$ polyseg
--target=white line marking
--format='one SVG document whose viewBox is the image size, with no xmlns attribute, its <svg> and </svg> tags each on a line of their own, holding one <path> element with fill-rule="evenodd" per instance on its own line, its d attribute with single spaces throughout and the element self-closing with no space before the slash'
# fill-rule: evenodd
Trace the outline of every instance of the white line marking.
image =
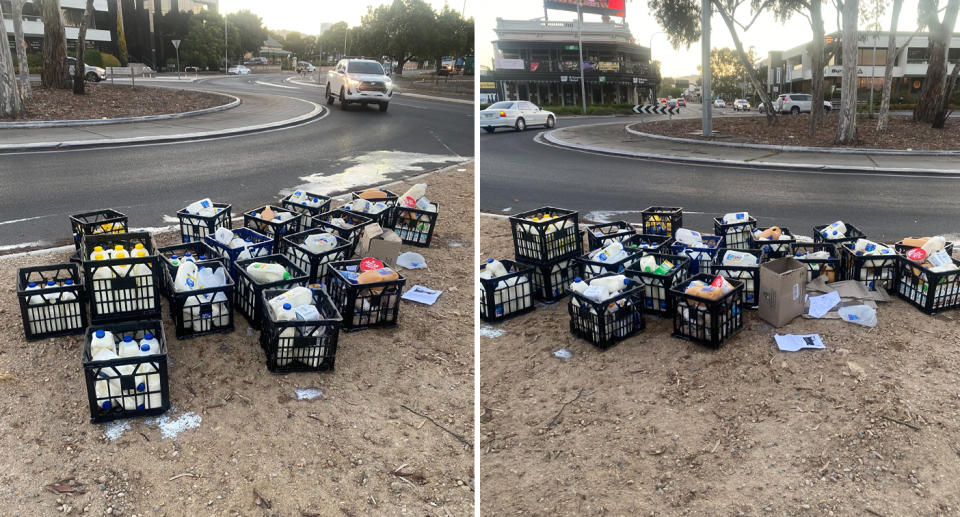
<svg viewBox="0 0 960 517">
<path fill-rule="evenodd" d="M 44 216 L 39 216 L 20 219 L 11 220 L 5 221 L 0 222 L 0 226 L 19 222 L 23 222 L 33 220 L 49 217 L 52 215 L 42 215 Z"/>
<path fill-rule="evenodd" d="M 275 84 L 261 81 L 255 81 L 256 84 L 275 87 L 277 88 L 292 89 L 299 89 L 298 87 Z"/>
</svg>

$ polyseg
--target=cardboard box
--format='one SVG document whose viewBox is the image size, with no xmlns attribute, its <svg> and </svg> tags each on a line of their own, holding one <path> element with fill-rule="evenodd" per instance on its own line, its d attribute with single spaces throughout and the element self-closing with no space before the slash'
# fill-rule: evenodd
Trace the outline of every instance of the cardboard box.
<svg viewBox="0 0 960 517">
<path fill-rule="evenodd" d="M 785 325 L 803 313 L 806 290 L 807 269 L 806 265 L 792 257 L 786 257 L 759 265 L 759 305 L 758 310 L 761 318 L 777 328 Z"/>
<path fill-rule="evenodd" d="M 378 259 L 385 264 L 389 266 L 394 264 L 400 252 L 402 243 L 401 239 L 391 230 L 383 230 L 378 223 L 374 223 L 365 227 L 363 232 L 360 237 L 360 242 L 358 248 L 358 252 L 361 257 L 373 257 Z"/>
</svg>

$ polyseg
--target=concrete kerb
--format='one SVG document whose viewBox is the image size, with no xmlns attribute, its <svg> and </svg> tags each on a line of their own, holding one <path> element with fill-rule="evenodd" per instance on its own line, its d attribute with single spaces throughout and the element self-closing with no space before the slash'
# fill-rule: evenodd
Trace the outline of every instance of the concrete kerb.
<svg viewBox="0 0 960 517">
<path fill-rule="evenodd" d="M 102 119 L 90 119 L 22 122 L 0 122 L 0 130 L 7 129 L 32 129 L 85 126 L 95 126 L 111 124 L 158 121 L 184 118 L 220 112 L 237 107 L 242 103 L 241 98 L 222 92 L 210 92 L 202 90 L 188 90 L 214 94 L 233 99 L 229 103 L 218 106 L 185 112 L 168 114 Z"/>
<path fill-rule="evenodd" d="M 672 156 L 659 154 L 617 150 L 568 142 L 553 135 L 556 130 L 540 133 L 537 140 L 545 145 L 551 145 L 562 148 L 605 155 L 696 165 L 748 168 L 770 170 L 819 172 L 888 174 L 906 176 L 926 176 L 956 178 L 960 178 L 960 172 L 953 172 L 931 169 L 919 169 L 864 167 L 797 163 L 751 162 L 732 160 Z"/>
<path fill-rule="evenodd" d="M 298 125 L 326 117 L 329 113 L 328 109 L 312 101 L 284 96 L 288 98 L 314 106 L 311 111 L 303 115 L 280 121 L 264 124 L 219 130 L 177 135 L 151 136 L 126 138 L 35 143 L 27 144 L 0 144 L 0 153 L 53 151 L 71 149 L 78 149 L 132 145 L 144 145 L 164 143 L 183 142 L 240 135 L 281 129 Z"/>
<path fill-rule="evenodd" d="M 407 97 L 424 99 L 429 100 L 435 100 L 439 101 L 473 105 L 474 101 L 467 99 L 459 99 L 450 97 L 425 95 L 399 91 L 397 94 Z M 295 84 L 319 88 L 325 88 L 325 85 L 300 80 L 294 77 L 288 77 L 283 81 Z"/>
<path fill-rule="evenodd" d="M 764 150 L 772 150 L 786 152 L 802 152 L 863 155 L 868 154 L 891 155 L 936 156 L 960 156 L 960 150 L 920 150 L 916 151 L 885 149 L 839 148 L 781 145 L 722 142 L 674 137 L 642 132 L 634 129 L 629 125 L 624 128 L 627 133 L 641 137 L 678 143 L 706 145 L 733 148 Z"/>
</svg>

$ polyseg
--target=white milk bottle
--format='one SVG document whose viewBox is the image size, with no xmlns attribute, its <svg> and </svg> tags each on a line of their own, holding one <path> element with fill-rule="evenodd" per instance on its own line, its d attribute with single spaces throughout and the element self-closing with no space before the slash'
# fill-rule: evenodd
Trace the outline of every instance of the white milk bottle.
<svg viewBox="0 0 960 517">
<path fill-rule="evenodd" d="M 95 255 L 99 253 L 99 254 L 103 254 L 105 256 L 109 256 L 105 252 L 103 248 L 103 247 L 98 245 L 94 247 L 93 251 L 91 252 L 90 259 L 91 261 L 96 260 Z"/>
<path fill-rule="evenodd" d="M 93 269 L 94 288 L 94 302 L 97 307 L 97 311 L 100 315 L 109 312 L 113 312 L 113 304 L 111 303 L 113 299 L 112 290 L 112 282 L 110 281 L 114 276 L 113 270 L 109 267 L 97 267 Z M 104 255 L 99 253 L 94 256 L 94 261 L 101 261 L 105 260 Z"/>
<path fill-rule="evenodd" d="M 614 295 L 629 285 L 630 281 L 623 275 L 610 275 L 612 276 L 601 277 L 592 279 L 589 283 L 590 286 L 603 286 L 609 295 Z"/>
<path fill-rule="evenodd" d="M 100 368 L 97 378 L 94 382 L 95 396 L 98 407 L 104 410 L 109 410 L 113 409 L 121 398 L 121 384 L 118 372 L 113 367 Z M 99 350 L 96 355 L 92 356 L 93 361 L 106 361 L 118 359 L 120 357 L 112 350 L 104 349 Z"/>
<path fill-rule="evenodd" d="M 928 257 L 933 254 L 945 248 L 946 242 L 945 238 L 942 236 L 934 236 L 927 240 L 927 242 L 921 247 L 926 253 Z"/>
<path fill-rule="evenodd" d="M 119 302 L 116 310 L 122 312 L 131 311 L 136 309 L 136 305 L 135 300 L 136 294 L 135 290 L 127 289 L 113 290 L 113 298 Z M 114 266 L 113 270 L 117 278 L 127 278 L 131 269 L 131 265 L 120 265 Z M 113 259 L 126 259 L 129 257 L 127 252 L 122 249 L 115 250 Z"/>
<path fill-rule="evenodd" d="M 251 278 L 258 284 L 262 284 L 275 282 L 291 278 L 291 276 L 282 265 L 274 263 L 268 263 L 254 262 L 246 266 L 246 271 Z"/>
<path fill-rule="evenodd" d="M 825 239 L 830 240 L 834 240 L 846 237 L 847 228 L 842 221 L 836 221 L 820 231 L 821 236 Z"/>
<path fill-rule="evenodd" d="M 198 284 L 196 276 L 197 272 L 197 267 L 194 261 L 183 261 L 178 268 L 174 283 L 174 288 L 176 292 L 182 292 L 194 290 L 198 288 Z"/>
<path fill-rule="evenodd" d="M 757 257 L 749 253 L 732 250 L 726 250 L 722 259 L 722 264 L 725 266 L 748 267 L 755 266 L 759 264 Z"/>
<path fill-rule="evenodd" d="M 110 331 L 106 331 L 102 329 L 99 329 L 92 334 L 90 348 L 92 357 L 96 356 L 101 350 L 108 350 L 115 354 L 117 350 L 115 338 Z"/>
<path fill-rule="evenodd" d="M 185 210 L 188 214 L 199 215 L 205 217 L 216 215 L 216 211 L 212 201 L 208 197 L 199 201 L 194 202 L 187 206 Z"/>
<path fill-rule="evenodd" d="M 74 292 L 70 291 L 64 291 L 61 296 L 59 303 L 63 306 L 62 310 L 62 314 L 66 317 L 65 322 L 65 328 L 70 329 L 75 329 L 80 328 L 81 324 L 80 315 L 80 305 Z M 63 282 L 64 287 L 69 288 L 75 287 L 73 279 L 68 279 Z"/>
<path fill-rule="evenodd" d="M 269 300 L 269 304 L 275 314 L 279 313 L 284 304 L 290 304 L 291 308 L 297 306 L 311 304 L 313 300 L 313 293 L 309 288 L 301 286 L 297 286 Z"/>
<path fill-rule="evenodd" d="M 214 239 L 219 243 L 225 246 L 232 247 L 231 243 L 235 238 L 233 232 L 229 229 L 221 227 L 215 231 L 214 235 Z"/>
<path fill-rule="evenodd" d="M 728 213 L 723 216 L 722 219 L 723 224 L 745 223 L 749 221 L 749 212 L 736 212 L 734 213 Z"/>
<path fill-rule="evenodd" d="M 139 344 L 129 335 L 123 337 L 118 348 L 118 355 L 120 358 L 139 357 Z M 122 394 L 121 403 L 126 410 L 133 410 L 138 409 L 136 386 L 134 390 L 123 390 Z M 121 375 L 132 375 L 136 369 L 136 365 L 123 365 L 116 368 Z"/>
<path fill-rule="evenodd" d="M 313 346 L 303 348 L 298 351 L 294 350 L 294 359 L 298 360 L 314 368 L 319 367 L 322 362 L 325 355 L 325 346 Z M 297 322 L 312 321 L 318 321 L 322 318 L 315 305 L 301 305 L 294 309 Z M 304 336 L 313 338 L 317 343 L 321 342 L 325 332 L 325 328 L 321 326 L 315 327 L 305 327 L 301 328 L 299 333 Z"/>
<path fill-rule="evenodd" d="M 154 292 L 152 264 L 138 263 L 132 267 L 131 275 L 135 277 L 138 288 L 135 294 L 136 306 L 137 310 L 152 310 L 154 307 Z M 148 256 L 147 251 L 143 249 L 138 249 L 134 251 L 134 258 L 144 258 Z"/>
<path fill-rule="evenodd" d="M 145 362 L 140 365 L 139 372 L 146 375 L 137 377 L 137 391 L 141 393 L 149 393 L 145 398 L 142 394 L 138 402 L 138 409 L 149 409 L 160 408 L 162 405 L 162 399 L 160 377 L 152 362 Z M 144 357 L 159 354 L 159 341 L 150 333 L 146 333 L 140 342 L 139 351 L 139 356 Z"/>
<path fill-rule="evenodd" d="M 44 297 L 41 295 L 33 295 L 28 298 L 28 303 L 31 307 L 28 310 L 28 319 L 30 322 L 31 330 L 34 334 L 45 331 L 44 328 L 49 326 L 46 320 L 48 312 L 45 306 Z M 40 291 L 41 287 L 35 282 L 29 282 L 24 291 Z M 47 327 L 46 331 L 51 330 Z"/>
<path fill-rule="evenodd" d="M 294 358 L 294 347 L 295 327 L 288 327 L 280 332 L 280 336 L 277 345 L 277 366 L 287 366 Z M 293 321 L 297 319 L 291 303 L 286 302 L 276 307 L 271 306 L 271 310 L 276 321 Z"/>
<path fill-rule="evenodd" d="M 677 242 L 694 247 L 702 247 L 702 233 L 684 228 L 679 228 L 676 233 L 675 238 Z"/>
<path fill-rule="evenodd" d="M 508 274 L 508 272 L 501 262 L 492 258 L 487 260 L 486 270 L 491 272 L 494 277 L 499 277 L 504 276 Z"/>
<path fill-rule="evenodd" d="M 336 237 L 329 233 L 322 233 L 318 234 L 311 234 L 303 241 L 303 247 L 312 253 L 317 254 L 323 253 L 331 250 L 335 248 L 337 243 Z"/>
<path fill-rule="evenodd" d="M 657 269 L 658 265 L 655 257 L 649 254 L 643 256 L 639 261 L 640 270 L 647 273 L 651 273 Z"/>
<path fill-rule="evenodd" d="M 47 332 L 57 332 L 66 329 L 64 319 L 63 306 L 57 303 L 61 293 L 47 293 L 42 296 L 44 301 L 43 316 L 47 323 Z M 58 287 L 56 280 L 48 280 L 43 289 L 54 289 Z"/>
</svg>

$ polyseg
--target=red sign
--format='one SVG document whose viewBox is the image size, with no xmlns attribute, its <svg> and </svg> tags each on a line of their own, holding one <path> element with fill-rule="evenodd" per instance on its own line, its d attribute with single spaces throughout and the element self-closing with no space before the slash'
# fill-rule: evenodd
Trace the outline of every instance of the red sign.
<svg viewBox="0 0 960 517">
<path fill-rule="evenodd" d="M 583 13 L 599 14 L 608 16 L 625 17 L 625 0 L 544 0 L 545 8 L 550 9 L 569 11 L 577 12 L 578 2 Z"/>
<path fill-rule="evenodd" d="M 383 263 L 377 259 L 370 257 L 362 259 L 360 266 L 360 270 L 365 271 L 378 270 L 384 267 Z"/>
<path fill-rule="evenodd" d="M 926 259 L 927 255 L 926 251 L 921 248 L 911 248 L 906 254 L 907 258 L 912 261 L 917 262 L 921 262 Z"/>
</svg>

